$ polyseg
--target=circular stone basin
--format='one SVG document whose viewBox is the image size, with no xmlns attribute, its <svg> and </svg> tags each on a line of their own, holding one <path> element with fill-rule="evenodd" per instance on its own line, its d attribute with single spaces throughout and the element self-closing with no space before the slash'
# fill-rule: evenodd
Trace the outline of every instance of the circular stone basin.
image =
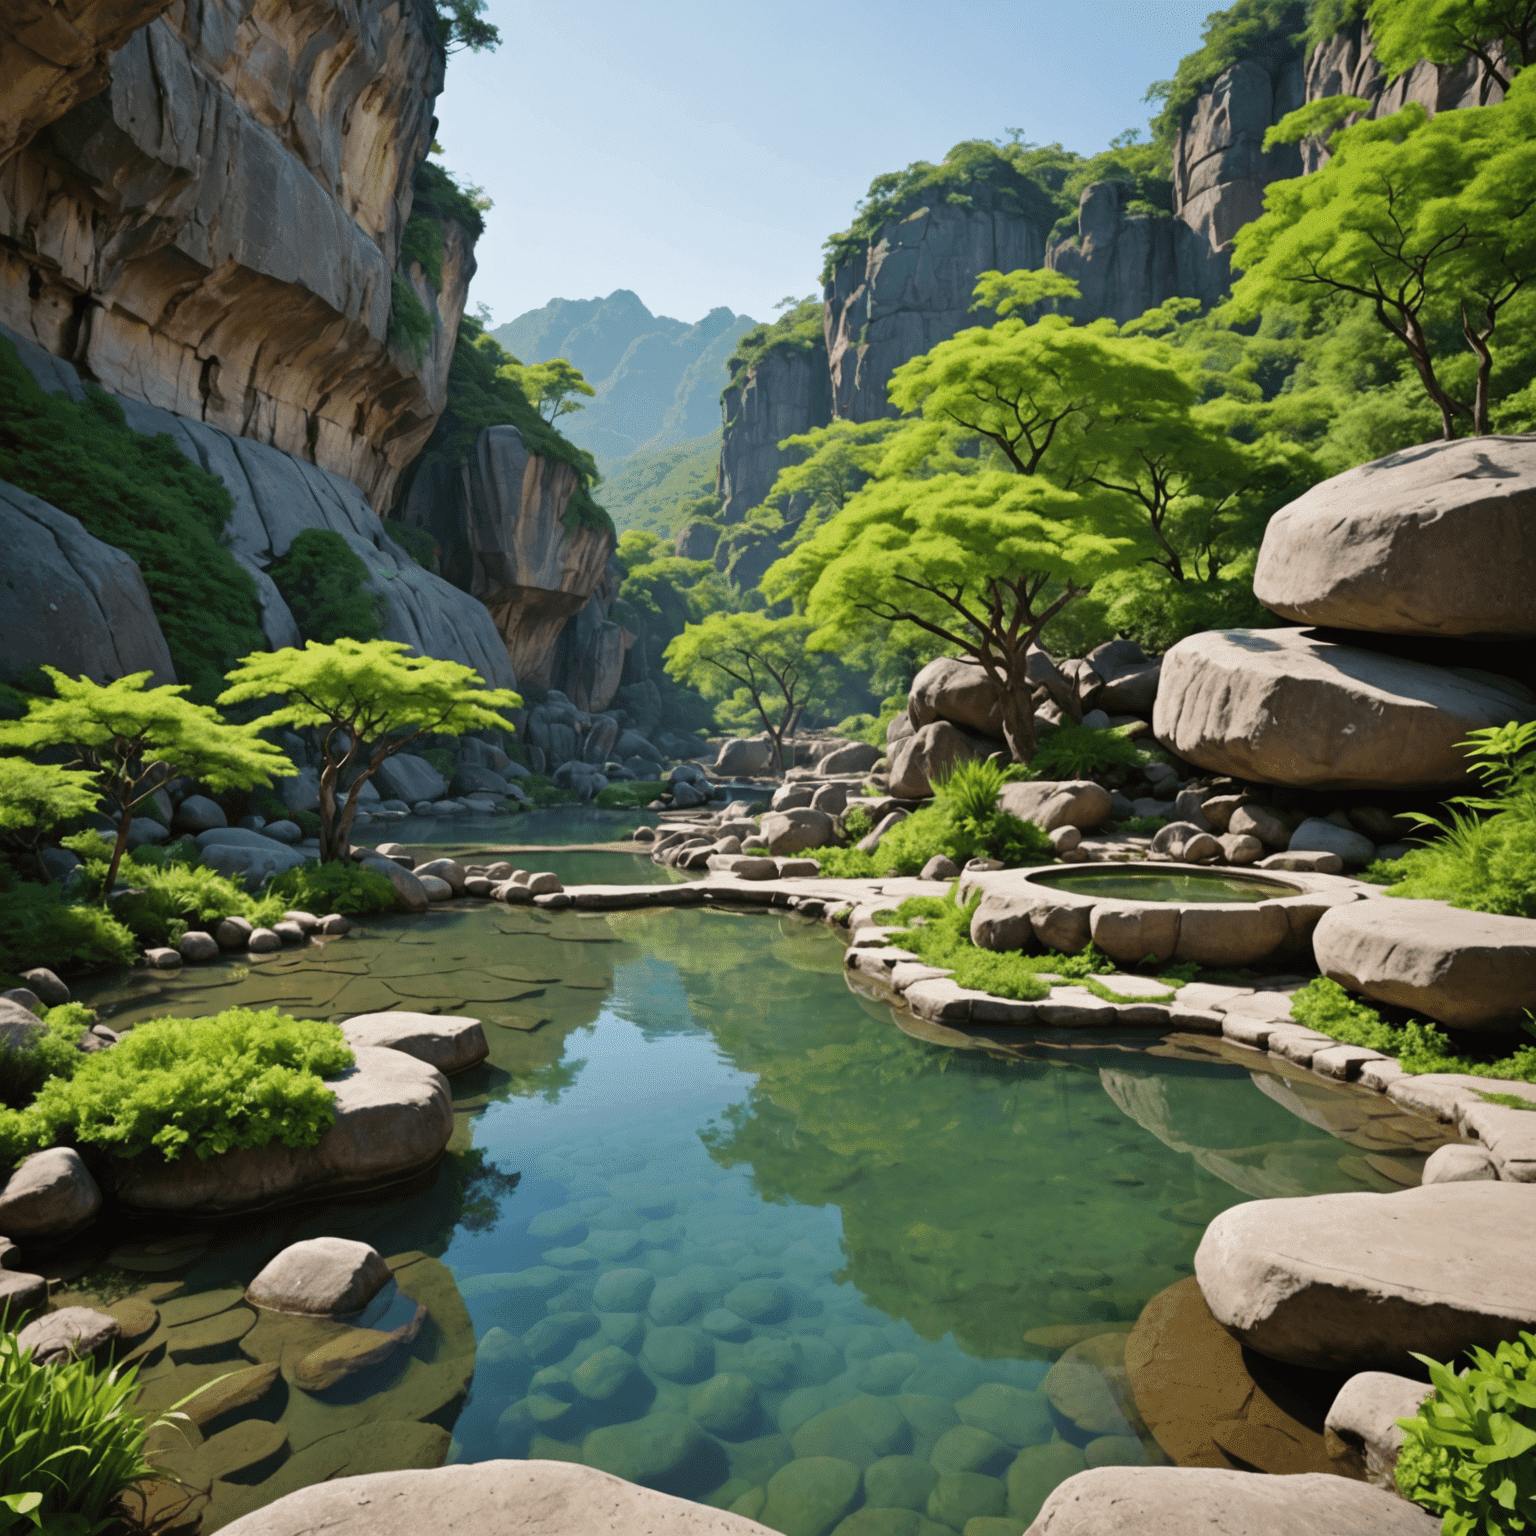
<svg viewBox="0 0 1536 1536">
<path fill-rule="evenodd" d="M 1152 903 L 1254 903 L 1297 896 L 1297 886 L 1275 880 L 1214 870 L 1186 871 L 1069 866 L 1035 873 L 1030 877 L 1034 883 L 1105 900 L 1122 899 Z"/>
<path fill-rule="evenodd" d="M 993 950 L 1046 949 L 1077 955 L 1091 942 L 1121 965 L 1174 961 L 1224 967 L 1249 965 L 1287 954 L 1310 955 L 1312 930 L 1330 906 L 1359 900 L 1373 889 L 1349 878 L 1288 871 L 1279 876 L 1226 869 L 1190 869 L 1163 862 L 1089 866 L 1051 866 L 973 874 L 961 880 L 960 900 L 979 890 L 983 897 L 972 924 L 973 942 Z"/>
</svg>

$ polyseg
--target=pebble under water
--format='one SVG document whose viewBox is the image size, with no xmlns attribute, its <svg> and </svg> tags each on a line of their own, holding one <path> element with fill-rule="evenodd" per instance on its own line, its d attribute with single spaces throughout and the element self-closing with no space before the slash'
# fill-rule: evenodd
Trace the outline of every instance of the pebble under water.
<svg viewBox="0 0 1536 1536">
<path fill-rule="evenodd" d="M 109 1303 L 137 1337 L 145 1407 L 163 1408 L 218 1377 L 186 1438 L 165 1441 L 209 1531 L 296 1488 L 336 1475 L 506 1456 L 571 1459 L 754 1517 L 789 1536 L 926 1536 L 1020 1533 L 1053 1486 L 1082 1467 L 1161 1458 L 1139 1427 L 1120 1361 L 1125 1337 L 1147 1299 L 1186 1275 L 1205 1223 L 1241 1199 L 1413 1184 L 1436 1136 L 1378 1098 L 1310 1080 L 1102 1041 L 1014 1057 L 951 1051 L 907 1037 L 885 1007 L 847 989 L 837 935 L 799 918 L 685 910 L 590 914 L 462 904 L 414 919 L 378 919 L 328 947 L 127 978 L 87 999 L 119 1023 L 248 1003 L 324 1018 L 389 1007 L 472 1013 L 486 1021 L 492 1060 L 454 1081 L 459 1127 L 443 1164 L 409 1188 L 225 1222 L 101 1235 L 77 1259 L 62 1301 Z M 286 1243 L 324 1233 L 368 1240 L 397 1266 L 396 1287 L 356 1326 L 253 1312 L 240 1297 L 247 1281 Z M 391 1329 L 399 1336 L 380 1361 L 367 1352 Z"/>
</svg>

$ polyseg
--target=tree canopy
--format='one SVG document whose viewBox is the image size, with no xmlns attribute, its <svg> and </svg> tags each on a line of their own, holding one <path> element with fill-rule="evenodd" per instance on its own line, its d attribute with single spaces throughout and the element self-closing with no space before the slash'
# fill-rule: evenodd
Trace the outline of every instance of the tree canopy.
<svg viewBox="0 0 1536 1536">
<path fill-rule="evenodd" d="M 246 656 L 230 674 L 219 702 L 226 705 L 278 698 L 284 702 L 263 717 L 262 727 L 315 728 L 325 755 L 320 776 L 321 860 L 345 859 L 361 787 L 387 758 L 428 733 L 460 734 L 479 729 L 511 730 L 511 724 L 501 712 L 521 706 L 521 697 L 510 690 L 486 688 L 476 671 L 456 662 L 417 655 L 401 642 L 378 640 L 364 642 L 345 638 L 326 645 L 311 640 L 303 649 L 288 648 Z M 344 786 L 346 796 L 338 808 L 338 790 Z"/>
<path fill-rule="evenodd" d="M 540 364 L 524 365 L 514 361 L 503 365 L 501 373 L 514 379 L 526 397 L 535 405 L 546 424 L 552 428 L 558 417 L 578 411 L 584 408 L 577 396 L 594 397 L 596 392 L 580 371 L 564 358 L 556 358 Z"/>
<path fill-rule="evenodd" d="M 1479 59 L 1488 79 L 1507 92 L 1515 74 L 1529 62 L 1536 47 L 1536 0 L 1370 0 L 1368 11 L 1375 54 L 1393 78 L 1426 58 L 1440 64 L 1456 64 L 1469 54 Z"/>
</svg>

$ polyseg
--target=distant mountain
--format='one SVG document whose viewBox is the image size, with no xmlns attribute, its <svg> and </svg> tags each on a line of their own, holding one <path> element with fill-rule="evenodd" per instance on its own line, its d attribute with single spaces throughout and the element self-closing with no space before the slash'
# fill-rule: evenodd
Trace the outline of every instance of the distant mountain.
<svg viewBox="0 0 1536 1536">
<path fill-rule="evenodd" d="M 598 392 L 581 411 L 561 418 L 561 429 L 572 441 L 594 453 L 606 471 L 639 451 L 667 447 L 719 433 L 719 394 L 728 382 L 726 362 L 738 339 L 757 322 L 721 306 L 694 324 L 652 314 L 635 293 L 620 289 L 603 299 L 577 300 L 556 299 L 493 330 L 493 336 L 522 362 L 531 364 L 562 356 L 579 368 Z"/>
</svg>

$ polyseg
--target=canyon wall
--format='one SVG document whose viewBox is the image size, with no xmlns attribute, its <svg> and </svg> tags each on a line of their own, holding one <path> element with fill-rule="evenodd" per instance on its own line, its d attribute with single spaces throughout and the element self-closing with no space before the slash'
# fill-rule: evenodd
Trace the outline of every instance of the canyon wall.
<svg viewBox="0 0 1536 1536">
<path fill-rule="evenodd" d="M 435 334 L 420 360 L 391 341 L 392 285 L 416 167 L 430 146 L 444 62 L 432 0 L 194 0 L 122 6 L 18 0 L 0 19 L 8 75 L 0 85 L 0 115 L 14 144 L 0 168 L 0 320 L 115 393 L 283 450 L 354 482 L 378 510 L 388 506 L 396 477 L 425 441 L 444 403 L 454 333 L 473 264 L 468 241 L 449 226 L 442 293 L 410 273 L 417 294 L 437 313 Z"/>
</svg>

